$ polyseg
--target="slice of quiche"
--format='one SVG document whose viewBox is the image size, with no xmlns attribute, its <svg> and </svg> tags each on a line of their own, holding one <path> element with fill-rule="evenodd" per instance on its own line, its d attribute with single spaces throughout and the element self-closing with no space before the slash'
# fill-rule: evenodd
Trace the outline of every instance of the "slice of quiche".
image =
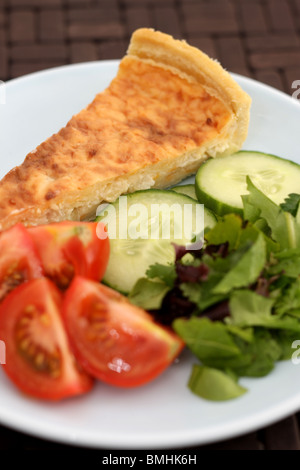
<svg viewBox="0 0 300 470">
<path fill-rule="evenodd" d="M 5 229 L 18 222 L 32 225 L 64 220 L 83 220 L 93 215 L 101 202 L 115 200 L 119 195 L 142 189 L 169 187 L 196 171 L 201 163 L 210 156 L 217 157 L 235 152 L 242 146 L 247 134 L 251 99 L 220 65 L 199 50 L 166 34 L 149 29 L 138 29 L 132 36 L 127 55 L 121 61 L 117 75 L 106 90 L 98 94 L 92 103 L 76 115 L 56 134 L 49 138 L 28 155 L 23 163 L 9 172 L 0 182 L 0 229 Z"/>
</svg>

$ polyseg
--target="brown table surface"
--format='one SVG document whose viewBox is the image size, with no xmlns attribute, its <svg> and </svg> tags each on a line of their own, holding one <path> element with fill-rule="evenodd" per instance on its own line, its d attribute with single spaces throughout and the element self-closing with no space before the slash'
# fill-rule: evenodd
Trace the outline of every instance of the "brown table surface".
<svg viewBox="0 0 300 470">
<path fill-rule="evenodd" d="M 300 78 L 300 0 L 0 0 L 0 79 L 4 81 L 35 71 L 71 63 L 120 58 L 124 55 L 132 31 L 139 27 L 152 27 L 186 40 L 216 58 L 230 71 L 257 79 L 289 94 L 293 93 L 292 83 Z M 273 425 L 240 437 L 197 448 L 217 450 L 229 449 L 244 450 L 266 449 L 300 450 L 299 430 L 300 426 L 300 414 L 295 414 Z M 0 426 L 0 450 L 8 449 L 69 449 L 69 446 L 35 438 Z"/>
</svg>

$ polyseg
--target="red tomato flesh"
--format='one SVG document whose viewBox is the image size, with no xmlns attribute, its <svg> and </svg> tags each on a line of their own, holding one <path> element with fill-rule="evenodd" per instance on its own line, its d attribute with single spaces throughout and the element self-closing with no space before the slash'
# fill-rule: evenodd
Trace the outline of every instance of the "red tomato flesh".
<svg viewBox="0 0 300 470">
<path fill-rule="evenodd" d="M 44 278 L 29 281 L 14 289 L 4 300 L 0 306 L 0 337 L 6 346 L 6 364 L 2 366 L 4 371 L 20 390 L 27 394 L 37 398 L 52 400 L 56 400 L 84 393 L 90 390 L 94 381 L 87 375 L 77 363 L 70 349 L 68 340 L 60 314 L 60 310 L 62 302 L 62 295 L 55 285 L 49 280 Z"/>
<path fill-rule="evenodd" d="M 54 223 L 30 228 L 28 230 L 36 246 L 42 261 L 46 275 L 56 283 L 62 289 L 66 289 L 75 275 L 80 275 L 90 279 L 100 281 L 104 274 L 107 266 L 109 255 L 109 242 L 108 238 L 104 239 L 97 238 L 96 230 L 98 222 L 67 222 Z"/>
<path fill-rule="evenodd" d="M 85 370 L 94 377 L 113 385 L 125 387 L 139 386 L 152 380 L 165 370 L 179 354 L 183 347 L 183 341 L 172 331 L 155 323 L 150 315 L 143 310 L 129 303 L 125 297 L 104 285 L 87 280 L 81 277 L 75 277 L 64 298 L 62 314 L 73 351 L 75 356 Z"/>
<path fill-rule="evenodd" d="M 32 239 L 23 225 L 18 224 L 13 227 L 5 231 L 0 234 L 0 301 L 12 290 L 20 284 L 28 280 L 43 277 L 43 270 L 41 260 Z"/>
</svg>

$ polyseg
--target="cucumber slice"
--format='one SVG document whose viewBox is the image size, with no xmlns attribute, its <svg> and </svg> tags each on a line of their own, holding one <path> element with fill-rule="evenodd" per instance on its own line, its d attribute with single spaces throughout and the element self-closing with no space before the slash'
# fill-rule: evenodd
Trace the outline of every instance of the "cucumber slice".
<svg viewBox="0 0 300 470">
<path fill-rule="evenodd" d="M 185 185 L 181 185 L 170 188 L 171 190 L 176 192 L 182 194 L 186 195 L 196 200 L 196 201 L 198 200 L 197 197 L 196 193 L 195 186 L 194 184 L 187 184 Z"/>
<path fill-rule="evenodd" d="M 184 184 L 186 185 L 181 185 L 170 188 L 170 190 L 177 192 L 177 193 L 186 195 L 192 198 L 201 204 L 205 203 L 201 200 L 199 200 L 196 193 L 196 189 L 195 184 Z M 206 217 L 209 217 L 209 213 L 213 220 L 217 220 L 215 215 L 210 209 L 206 208 L 205 207 Z"/>
<path fill-rule="evenodd" d="M 247 194 L 246 176 L 248 175 L 256 186 L 276 204 L 282 203 L 289 193 L 299 193 L 300 183 L 300 166 L 294 162 L 272 155 L 254 151 L 240 151 L 232 155 L 214 159 L 210 159 L 204 163 L 199 169 L 196 175 L 195 186 L 198 199 L 217 214 L 222 215 L 233 212 L 243 215 L 243 205 L 241 195 Z"/>
<path fill-rule="evenodd" d="M 201 205 L 190 197 L 167 190 L 149 189 L 135 192 L 126 196 L 122 196 L 112 204 L 108 205 L 95 220 L 102 222 L 106 225 L 110 242 L 110 258 L 103 282 L 115 289 L 125 294 L 129 293 L 138 279 L 144 277 L 149 266 L 156 263 L 168 264 L 175 261 L 175 252 L 171 242 L 182 245 L 190 244 L 201 229 L 201 216 L 203 222 L 203 212 L 201 212 Z M 214 215 L 204 209 L 204 227 L 212 227 L 216 222 Z"/>
</svg>

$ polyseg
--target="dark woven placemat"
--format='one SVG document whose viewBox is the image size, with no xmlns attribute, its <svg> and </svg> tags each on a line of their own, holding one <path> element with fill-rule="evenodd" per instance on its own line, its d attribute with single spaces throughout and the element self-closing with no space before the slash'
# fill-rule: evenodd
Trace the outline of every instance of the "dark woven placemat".
<svg viewBox="0 0 300 470">
<path fill-rule="evenodd" d="M 140 26 L 153 27 L 169 33 L 178 38 L 184 38 L 220 61 L 228 70 L 255 78 L 292 95 L 292 82 L 300 78 L 300 0 L 125 0 L 0 0 L 0 79 L 5 80 L 38 70 L 65 64 L 92 60 L 120 58 L 125 52 L 132 31 Z"/>
<path fill-rule="evenodd" d="M 125 53 L 131 33 L 135 29 L 142 26 L 155 28 L 187 40 L 221 62 L 228 70 L 260 80 L 291 95 L 295 91 L 292 87 L 293 82 L 300 79 L 300 0 L 25 0 L 0 0 L 0 80 L 6 80 L 39 70 L 66 64 L 104 59 L 121 58 Z M 269 449 L 300 450 L 298 414 L 256 432 L 238 438 L 198 448 L 203 449 Z M 28 436 L 0 426 L 0 449 L 60 449 L 66 446 Z"/>
</svg>

